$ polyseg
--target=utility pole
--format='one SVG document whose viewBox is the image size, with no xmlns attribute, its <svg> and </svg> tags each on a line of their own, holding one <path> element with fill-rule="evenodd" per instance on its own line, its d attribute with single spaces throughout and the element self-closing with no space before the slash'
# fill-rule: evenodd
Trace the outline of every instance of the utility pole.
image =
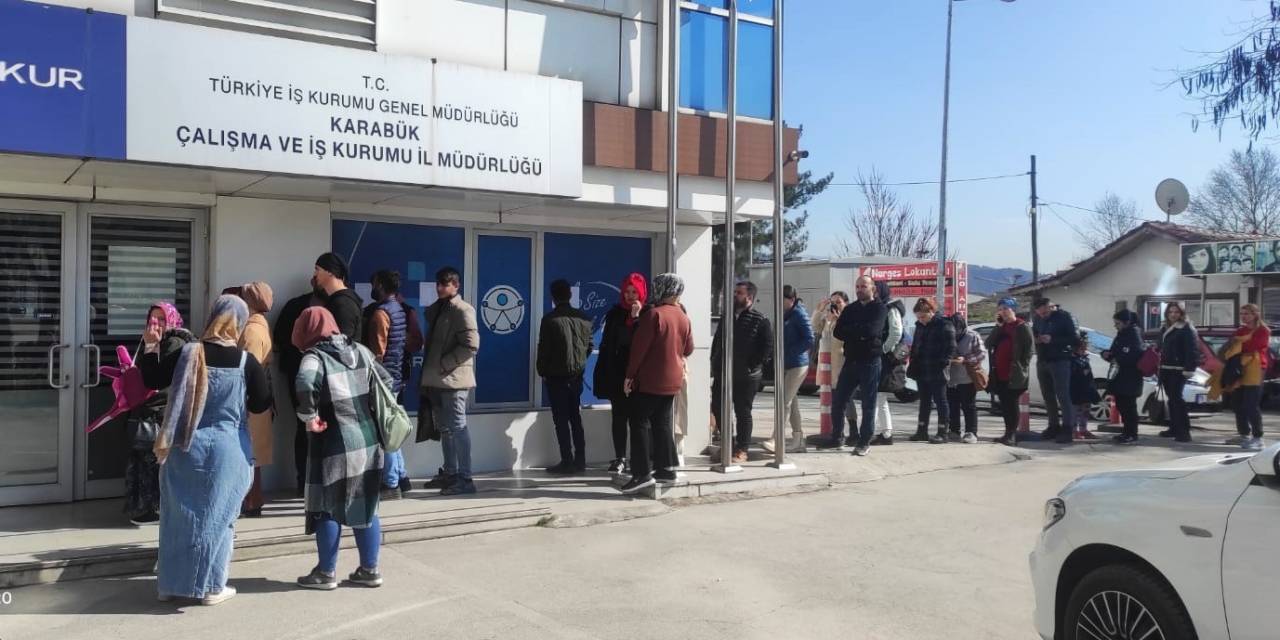
<svg viewBox="0 0 1280 640">
<path fill-rule="evenodd" d="M 1031 236 L 1032 258 L 1032 283 L 1034 287 L 1039 281 L 1038 256 L 1038 230 L 1037 217 L 1038 209 L 1036 156 L 1032 154 L 1030 158 L 1031 165 L 1030 172 L 1030 187 L 1031 191 L 1030 202 Z"/>
<path fill-rule="evenodd" d="M 942 139 L 938 225 L 938 241 L 936 289 L 936 300 L 941 313 L 946 313 L 946 274 L 947 248 L 947 224 L 946 220 L 949 101 L 951 64 L 951 45 L 954 1 L 947 0 L 948 9 L 947 20 L 943 104 Z"/>
</svg>

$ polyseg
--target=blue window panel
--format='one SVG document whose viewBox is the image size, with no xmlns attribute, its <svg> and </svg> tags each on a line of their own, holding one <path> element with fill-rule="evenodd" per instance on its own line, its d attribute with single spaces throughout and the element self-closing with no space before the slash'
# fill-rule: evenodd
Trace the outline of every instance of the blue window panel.
<svg viewBox="0 0 1280 640">
<path fill-rule="evenodd" d="M 738 55 L 738 103 L 737 108 L 741 115 L 767 119 L 772 119 L 773 51 L 773 32 L 772 27 L 749 22 L 739 22 Z"/>
<path fill-rule="evenodd" d="M 426 303 L 421 294 L 434 297 L 435 272 L 446 266 L 455 267 L 466 278 L 464 271 L 465 233 L 463 228 L 345 220 L 334 220 L 332 224 L 332 250 L 349 261 L 351 285 L 369 284 L 371 276 L 380 269 L 392 269 L 401 273 L 401 293 L 407 303 L 415 308 L 425 331 Z M 406 384 L 403 402 L 408 411 L 417 412 L 419 396 L 417 392 L 421 373 L 422 357 L 421 353 L 415 355 L 411 374 Z"/>
<path fill-rule="evenodd" d="M 477 386 L 474 398 L 477 404 L 530 404 L 532 315 L 529 304 L 532 299 L 532 271 L 533 239 L 528 237 L 482 235 L 477 239 L 477 298 L 475 302 L 480 338 L 480 349 L 476 359 Z"/>
<path fill-rule="evenodd" d="M 738 0 L 738 9 L 740 14 L 746 14 L 771 19 L 773 16 L 774 0 Z M 690 0 L 696 4 L 711 8 L 728 10 L 728 4 L 727 0 Z"/>
<path fill-rule="evenodd" d="M 572 304 L 593 319 L 593 352 L 589 358 L 584 376 L 583 404 L 595 404 L 605 401 L 594 394 L 593 381 L 594 369 L 601 340 L 605 315 L 620 302 L 620 286 L 626 277 L 633 272 L 643 274 L 647 282 L 651 280 L 652 242 L 650 238 L 548 233 L 544 235 L 544 257 L 543 266 L 544 280 L 548 285 L 558 279 L 566 279 L 573 288 Z M 554 306 L 548 290 L 545 311 L 549 312 Z M 542 406 L 551 406 L 544 392 Z"/>
<path fill-rule="evenodd" d="M 680 50 L 680 106 L 699 110 L 723 112 L 727 110 L 727 19 L 707 13 L 684 10 L 681 15 Z"/>
<path fill-rule="evenodd" d="M 687 10 L 681 14 L 681 72 L 680 103 L 682 107 L 720 113 L 727 112 L 727 19 L 707 13 Z M 772 119 L 772 76 L 773 54 L 772 27 L 740 20 L 738 47 L 738 111 L 740 115 L 768 119 Z"/>
</svg>

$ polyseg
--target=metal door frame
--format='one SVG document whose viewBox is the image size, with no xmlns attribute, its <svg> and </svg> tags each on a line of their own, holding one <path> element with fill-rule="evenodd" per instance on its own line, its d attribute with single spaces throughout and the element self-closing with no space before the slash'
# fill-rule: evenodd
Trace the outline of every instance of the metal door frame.
<svg viewBox="0 0 1280 640">
<path fill-rule="evenodd" d="M 75 307 L 75 280 L 76 274 L 78 229 L 75 203 L 6 199 L 0 199 L 0 213 L 21 213 L 59 216 L 61 220 L 61 259 L 60 340 L 54 344 L 63 345 L 59 368 L 53 375 L 63 386 L 58 398 L 59 424 L 55 426 L 58 433 L 57 482 L 52 484 L 0 487 L 0 506 L 71 501 L 77 486 L 75 468 L 75 447 L 70 445 L 77 440 L 75 416 L 76 393 L 72 374 L 81 365 L 77 351 L 74 347 L 75 328 L 78 311 Z"/>
<path fill-rule="evenodd" d="M 90 320 L 88 312 L 91 292 L 90 276 L 92 222 L 95 217 L 182 220 L 191 222 L 192 253 L 191 257 L 192 281 L 191 306 L 188 327 L 199 336 L 205 320 L 208 297 L 208 210 L 140 205 L 117 205 L 85 203 L 77 207 L 74 219 L 77 230 L 76 255 L 82 257 L 76 264 L 74 295 L 77 308 L 72 345 L 78 359 L 72 377 L 72 390 L 74 394 L 74 424 L 85 425 L 95 416 L 88 416 L 90 389 L 79 386 L 89 382 L 88 355 L 83 347 L 91 342 Z M 75 430 L 75 500 L 117 497 L 124 494 L 124 484 L 119 477 L 93 481 L 88 478 L 88 438 L 82 428 Z"/>
</svg>

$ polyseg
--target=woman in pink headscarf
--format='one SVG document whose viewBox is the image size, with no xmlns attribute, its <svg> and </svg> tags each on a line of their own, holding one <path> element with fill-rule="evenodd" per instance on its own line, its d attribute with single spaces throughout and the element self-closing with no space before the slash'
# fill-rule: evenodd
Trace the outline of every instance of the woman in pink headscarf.
<svg viewBox="0 0 1280 640">
<path fill-rule="evenodd" d="M 157 523 L 160 502 L 159 465 L 152 448 L 168 401 L 168 394 L 162 389 L 145 403 L 129 412 L 126 423 L 126 428 L 130 449 L 126 464 L 126 496 L 124 511 L 132 523 L 139 525 Z M 160 301 L 151 306 L 148 312 L 146 331 L 160 336 L 160 350 L 162 354 L 175 354 L 195 338 L 183 325 L 182 316 L 172 303 Z M 166 380 L 163 385 L 147 385 L 168 387 Z"/>
</svg>

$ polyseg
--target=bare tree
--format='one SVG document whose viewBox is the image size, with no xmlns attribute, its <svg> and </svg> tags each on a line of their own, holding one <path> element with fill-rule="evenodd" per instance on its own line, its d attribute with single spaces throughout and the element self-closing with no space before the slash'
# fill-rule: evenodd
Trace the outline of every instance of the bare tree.
<svg viewBox="0 0 1280 640">
<path fill-rule="evenodd" d="M 852 235 L 852 242 L 847 238 L 841 240 L 837 248 L 842 255 L 878 255 L 904 257 L 927 258 L 937 255 L 938 225 L 925 218 L 919 218 L 910 204 L 900 200 L 895 192 L 884 184 L 883 176 L 873 167 L 867 176 L 859 172 L 857 177 L 866 205 L 862 210 L 851 210 L 846 220 L 846 227 Z"/>
<path fill-rule="evenodd" d="M 1239 39 L 1235 45 L 1216 54 L 1215 59 L 1199 67 L 1182 72 L 1180 80 L 1187 96 L 1201 100 L 1202 113 L 1193 115 L 1192 127 L 1195 131 L 1202 121 L 1208 121 L 1220 134 L 1227 121 L 1237 120 L 1255 140 L 1280 117 L 1280 36 L 1280 1 L 1270 0 L 1268 13 L 1255 19 L 1238 32 Z"/>
<path fill-rule="evenodd" d="M 1135 200 L 1124 200 L 1114 193 L 1107 192 L 1104 197 L 1097 201 L 1087 223 L 1076 229 L 1076 233 L 1082 244 L 1091 251 L 1096 252 L 1116 240 L 1141 224 L 1142 220 L 1138 217 L 1138 206 Z"/>
<path fill-rule="evenodd" d="M 1188 210 L 1188 217 L 1192 223 L 1212 230 L 1245 233 L 1274 234 L 1280 231 L 1280 161 L 1269 148 L 1255 147 L 1244 151 L 1234 150 L 1229 161 L 1211 173 L 1208 182 L 1191 200 Z"/>
</svg>

